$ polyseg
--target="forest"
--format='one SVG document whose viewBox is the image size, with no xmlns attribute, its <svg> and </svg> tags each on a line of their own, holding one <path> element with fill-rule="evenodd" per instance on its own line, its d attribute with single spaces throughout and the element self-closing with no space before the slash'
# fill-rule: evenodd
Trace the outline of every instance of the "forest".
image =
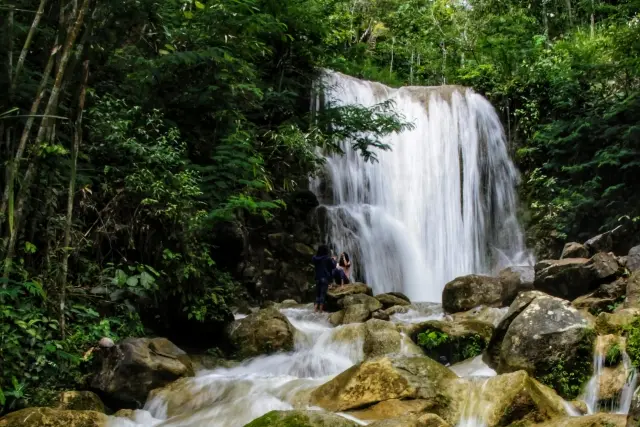
<svg viewBox="0 0 640 427">
<path fill-rule="evenodd" d="M 311 112 L 315 85 L 324 67 L 392 86 L 453 84 L 467 86 L 489 98 L 501 116 L 511 153 L 521 172 L 521 216 L 531 246 L 544 258 L 570 239 L 580 240 L 610 228 L 622 218 L 640 221 L 640 14 L 638 0 L 115 0 L 1 0 L 0 5 L 0 261 L 0 413 L 42 404 L 60 389 L 81 387 L 89 371 L 92 347 L 101 337 L 119 338 L 171 332 L 177 325 L 195 331 L 218 329 L 230 321 L 230 308 L 256 296 L 246 289 L 223 243 L 229 234 L 239 235 L 239 254 L 255 232 L 280 226 L 323 163 L 318 150 L 340 152 L 340 142 L 349 137 L 364 157 L 375 163 L 377 150 L 394 149 L 381 143 L 381 137 L 412 126 L 387 103 L 373 108 L 338 106 Z M 214 354 L 223 350 L 213 335 L 201 345 Z"/>
</svg>

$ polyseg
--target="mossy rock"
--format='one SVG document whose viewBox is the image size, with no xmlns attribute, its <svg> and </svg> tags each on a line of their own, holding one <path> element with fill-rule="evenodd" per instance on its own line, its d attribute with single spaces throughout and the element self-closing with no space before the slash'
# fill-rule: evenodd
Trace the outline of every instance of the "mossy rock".
<svg viewBox="0 0 640 427">
<path fill-rule="evenodd" d="M 423 322 L 413 327 L 410 333 L 412 340 L 422 347 L 426 355 L 443 364 L 449 363 L 453 364 L 479 355 L 486 348 L 494 329 L 492 324 L 473 320 L 464 320 L 459 322 L 437 321 L 431 321 Z"/>
<path fill-rule="evenodd" d="M 331 411 L 341 411 L 366 407 L 389 399 L 423 399 L 429 402 L 429 411 L 438 414 L 449 405 L 451 397 L 448 393 L 448 386 L 450 382 L 456 380 L 457 376 L 447 368 L 429 358 L 421 356 L 414 356 L 390 355 L 365 361 L 348 369 L 328 382 L 315 389 L 311 395 L 311 403 Z"/>
<path fill-rule="evenodd" d="M 369 425 L 369 427 L 449 427 L 449 424 L 437 415 L 428 413 L 421 415 L 406 415 L 398 418 L 379 421 Z"/>
<path fill-rule="evenodd" d="M 535 427 L 625 427 L 627 420 L 626 415 L 603 413 L 596 413 L 598 414 L 588 415 L 577 417 L 563 417 L 554 419 L 538 425 Z"/>
<path fill-rule="evenodd" d="M 275 308 L 265 308 L 238 321 L 232 327 L 230 334 L 231 340 L 236 350 L 237 357 L 241 359 L 279 352 L 285 352 L 292 351 L 294 346 L 294 337 L 295 329 L 291 324 L 288 319 Z"/>
<path fill-rule="evenodd" d="M 293 411 L 272 411 L 260 417 L 245 425 L 245 427 L 355 427 L 359 425 L 355 422 L 331 413 L 316 411 L 295 410 Z"/>
<path fill-rule="evenodd" d="M 107 427 L 108 418 L 105 414 L 95 411 L 84 411 L 64 410 L 40 407 L 28 408 L 11 413 L 0 419 L 0 427 Z"/>
<path fill-rule="evenodd" d="M 57 409 L 67 410 L 88 411 L 95 411 L 103 413 L 105 412 L 105 406 L 101 400 L 95 393 L 88 391 L 64 391 L 59 394 L 57 401 L 54 407 Z"/>
</svg>

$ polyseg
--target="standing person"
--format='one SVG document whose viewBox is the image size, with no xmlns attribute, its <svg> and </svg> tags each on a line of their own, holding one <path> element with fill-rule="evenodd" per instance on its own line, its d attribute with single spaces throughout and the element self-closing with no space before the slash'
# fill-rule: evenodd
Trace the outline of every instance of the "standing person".
<svg viewBox="0 0 640 427">
<path fill-rule="evenodd" d="M 328 245 L 319 245 L 316 255 L 312 259 L 315 269 L 316 291 L 316 299 L 314 307 L 314 312 L 323 311 L 327 290 L 328 292 L 329 283 L 332 279 L 332 273 L 336 266 L 335 258 L 330 256 L 330 251 Z"/>
</svg>

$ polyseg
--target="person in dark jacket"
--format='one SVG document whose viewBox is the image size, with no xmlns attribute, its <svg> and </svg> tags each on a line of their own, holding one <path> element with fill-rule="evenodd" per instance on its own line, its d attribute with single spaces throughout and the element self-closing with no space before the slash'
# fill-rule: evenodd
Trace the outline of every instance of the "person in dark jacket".
<svg viewBox="0 0 640 427">
<path fill-rule="evenodd" d="M 328 245 L 319 245 L 316 255 L 312 259 L 315 269 L 316 291 L 316 299 L 314 307 L 314 311 L 323 311 L 325 302 L 326 294 L 328 290 L 329 284 L 332 279 L 332 273 L 337 264 L 335 258 L 330 256 L 330 251 Z"/>
</svg>

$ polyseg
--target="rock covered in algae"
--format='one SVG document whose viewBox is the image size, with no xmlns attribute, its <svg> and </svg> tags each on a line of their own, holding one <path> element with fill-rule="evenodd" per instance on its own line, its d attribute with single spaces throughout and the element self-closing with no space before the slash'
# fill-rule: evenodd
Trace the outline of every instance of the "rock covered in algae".
<svg viewBox="0 0 640 427">
<path fill-rule="evenodd" d="M 499 307 L 503 305 L 503 286 L 498 278 L 479 275 L 467 275 L 455 279 L 446 284 L 442 294 L 442 303 L 444 310 L 448 313 L 455 313 L 469 310 L 480 305 Z"/>
<path fill-rule="evenodd" d="M 611 313 L 600 313 L 597 317 L 595 323 L 595 329 L 598 334 L 620 334 L 640 316 L 640 309 L 636 308 L 624 308 Z"/>
<path fill-rule="evenodd" d="M 63 410 L 40 407 L 33 407 L 13 412 L 0 419 L 0 427 L 106 427 L 108 418 L 105 414 L 95 411 L 85 411 Z"/>
<path fill-rule="evenodd" d="M 101 366 L 100 371 L 95 375 L 92 381 L 92 387 L 103 392 L 112 400 L 125 403 L 123 406 L 131 406 L 142 407 L 150 391 L 180 378 L 194 375 L 193 366 L 187 354 L 168 340 L 164 338 L 128 338 L 110 348 L 103 348 L 96 354 Z"/>
<path fill-rule="evenodd" d="M 590 376 L 594 334 L 587 320 L 567 301 L 538 292 L 533 291 L 520 294 L 512 304 L 507 314 L 496 329 L 488 347 L 488 360 L 499 373 L 512 372 L 519 370 L 525 370 L 569 398 L 578 391 Z M 566 387 L 569 376 L 573 382 Z"/>
<path fill-rule="evenodd" d="M 260 417 L 245 425 L 245 427 L 355 427 L 359 424 L 338 415 L 321 411 L 297 410 L 291 411 L 272 411 Z"/>
<path fill-rule="evenodd" d="M 311 403 L 332 411 L 341 411 L 360 408 L 390 399 L 424 399 L 429 401 L 429 411 L 436 413 L 448 404 L 450 397 L 447 393 L 447 382 L 458 378 L 453 372 L 430 358 L 419 356 L 410 356 L 395 355 L 370 359 L 350 368 L 316 389 L 311 395 Z"/>
<path fill-rule="evenodd" d="M 565 244 L 561 255 L 561 259 L 574 258 L 589 258 L 589 250 L 582 244 L 575 242 L 570 242 Z"/>
<path fill-rule="evenodd" d="M 342 324 L 358 323 L 366 322 L 365 321 L 371 317 L 371 312 L 365 304 L 354 304 L 348 306 L 344 311 L 344 315 L 342 319 Z"/>
<path fill-rule="evenodd" d="M 371 296 L 373 295 L 371 288 L 365 284 L 361 283 L 352 283 L 354 284 L 345 285 L 328 291 L 326 305 L 325 309 L 332 312 L 341 310 L 343 307 L 340 303 L 346 296 L 360 294 Z"/>
<path fill-rule="evenodd" d="M 408 400 L 390 399 L 362 409 L 353 410 L 346 413 L 363 421 L 376 421 L 394 419 L 409 415 L 412 416 L 423 413 L 430 405 L 428 401 L 421 399 Z"/>
<path fill-rule="evenodd" d="M 626 415 L 603 413 L 597 413 L 597 414 L 574 417 L 569 417 L 557 418 L 549 421 L 542 424 L 538 424 L 537 427 L 624 427 L 626 422 Z"/>
<path fill-rule="evenodd" d="M 70 410 L 82 410 L 95 411 L 105 413 L 105 407 L 102 401 L 95 393 L 88 391 L 64 391 L 59 393 L 57 401 L 55 404 L 55 409 Z"/>
<path fill-rule="evenodd" d="M 386 309 L 395 306 L 404 306 L 412 304 L 409 298 L 399 293 L 387 293 L 383 294 L 379 294 L 374 297 L 382 304 L 384 309 Z"/>
<path fill-rule="evenodd" d="M 422 415 L 407 415 L 399 418 L 383 420 L 368 425 L 370 427 L 449 427 L 448 423 L 438 416 L 434 414 L 427 413 Z"/>
<path fill-rule="evenodd" d="M 242 359 L 256 356 L 264 354 L 269 354 L 282 351 L 287 352 L 293 350 L 295 329 L 286 317 L 274 308 L 266 308 L 250 315 L 234 323 L 231 328 L 230 335 L 231 341 L 236 349 L 237 356 Z"/>
<path fill-rule="evenodd" d="M 399 353 L 401 349 L 402 337 L 393 323 L 386 321 L 375 319 L 370 319 L 365 324 L 364 354 L 368 358 L 380 356 L 388 354 Z"/>
</svg>

